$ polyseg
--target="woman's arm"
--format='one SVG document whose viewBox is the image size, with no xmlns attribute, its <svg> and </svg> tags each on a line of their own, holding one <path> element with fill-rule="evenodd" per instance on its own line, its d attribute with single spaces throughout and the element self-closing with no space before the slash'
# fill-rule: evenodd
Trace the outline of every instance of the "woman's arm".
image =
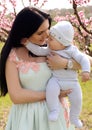
<svg viewBox="0 0 92 130">
<path fill-rule="evenodd" d="M 58 55 L 59 54 L 53 53 L 52 54 L 52 55 L 47 56 L 47 63 L 50 68 L 55 70 L 58 69 L 63 69 L 68 67 L 68 62 L 69 60 Z M 71 59 L 73 65 L 72 69 L 77 69 L 75 70 L 81 69 L 81 67 L 75 60 Z"/>
<path fill-rule="evenodd" d="M 6 74 L 6 79 L 8 88 L 8 92 L 13 103 L 16 104 L 21 104 L 25 103 L 36 102 L 41 101 L 46 99 L 46 94 L 43 90 L 42 92 L 40 91 L 38 91 L 40 92 L 31 90 L 27 89 L 24 89 L 21 85 L 19 80 L 19 76 L 18 71 L 16 67 L 16 64 L 12 62 L 9 60 L 7 60 L 6 67 L 6 72 L 5 70 Z M 72 91 L 70 90 L 64 90 L 66 91 L 61 91 L 60 96 L 60 97 L 64 97 Z"/>
<path fill-rule="evenodd" d="M 16 64 L 12 62 L 9 60 L 7 60 L 6 67 L 6 79 L 8 88 L 8 92 L 13 103 L 18 104 L 33 102 L 35 102 L 45 100 L 45 92 L 41 92 L 40 90 L 40 92 L 27 89 L 22 88 L 19 80 L 19 76 L 18 71 L 16 67 Z"/>
</svg>

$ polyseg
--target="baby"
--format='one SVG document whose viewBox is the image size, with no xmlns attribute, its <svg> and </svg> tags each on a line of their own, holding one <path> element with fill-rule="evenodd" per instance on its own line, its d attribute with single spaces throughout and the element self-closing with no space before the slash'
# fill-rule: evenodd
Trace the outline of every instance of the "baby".
<svg viewBox="0 0 92 130">
<path fill-rule="evenodd" d="M 82 93 L 80 85 L 78 81 L 78 75 L 76 70 L 66 69 L 62 69 L 60 70 L 53 70 L 51 79 L 49 80 L 46 89 L 46 100 L 50 111 L 49 116 L 49 120 L 51 121 L 55 121 L 57 120 L 59 116 L 60 108 L 61 104 L 59 102 L 59 98 L 60 90 L 63 90 L 72 89 L 72 91 L 68 96 L 70 103 L 70 119 L 71 123 L 75 125 L 77 128 L 81 128 L 83 125 L 79 117 L 82 107 Z M 73 27 L 70 22 L 66 21 L 63 21 L 59 22 L 54 26 L 51 27 L 50 32 L 50 36 L 48 41 L 49 47 L 51 50 L 55 52 L 61 56 L 66 58 L 69 59 L 73 59 L 77 61 L 81 66 L 82 70 L 82 81 L 86 82 L 90 77 L 90 64 L 89 60 L 86 55 L 80 52 L 77 47 L 73 45 L 74 31 Z"/>
</svg>

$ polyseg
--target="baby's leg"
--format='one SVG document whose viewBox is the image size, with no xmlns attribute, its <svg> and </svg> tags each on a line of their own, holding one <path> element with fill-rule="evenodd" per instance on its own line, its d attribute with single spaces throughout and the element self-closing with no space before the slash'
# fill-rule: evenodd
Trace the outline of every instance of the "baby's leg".
<svg viewBox="0 0 92 130">
<path fill-rule="evenodd" d="M 49 118 L 50 121 L 56 121 L 58 118 L 60 110 L 59 101 L 60 88 L 56 78 L 54 78 L 52 77 L 49 81 L 46 88 L 46 99 L 48 107 L 50 111 Z"/>
<path fill-rule="evenodd" d="M 79 116 L 81 112 L 82 106 L 82 94 L 80 84 L 76 82 L 74 82 L 74 84 L 72 85 L 74 85 L 72 93 L 71 92 L 68 96 L 70 101 L 70 106 L 71 104 L 70 109 L 70 117 L 71 123 L 76 124 L 74 125 L 78 128 L 81 128 L 82 127 L 82 123 L 79 119 Z"/>
</svg>

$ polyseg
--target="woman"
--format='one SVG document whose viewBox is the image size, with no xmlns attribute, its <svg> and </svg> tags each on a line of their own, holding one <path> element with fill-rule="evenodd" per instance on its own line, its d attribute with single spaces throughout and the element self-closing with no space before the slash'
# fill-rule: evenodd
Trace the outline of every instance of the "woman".
<svg viewBox="0 0 92 130">
<path fill-rule="evenodd" d="M 64 101 L 61 97 L 66 95 L 71 92 L 71 90 L 65 91 L 60 93 L 60 99 L 62 100 L 60 117 L 58 121 L 54 123 L 55 122 L 49 122 L 47 116 L 48 118 L 48 110 L 47 105 L 45 101 L 46 96 L 45 93 L 46 85 L 48 81 L 51 76 L 51 72 L 49 68 L 53 69 L 66 68 L 67 64 L 67 60 L 59 57 L 58 55 L 54 54 L 53 53 L 52 59 L 49 55 L 47 61 L 45 57 L 38 57 L 34 55 L 30 52 L 28 50 L 23 44 L 28 43 L 26 42 L 31 42 L 40 46 L 43 46 L 46 42 L 46 38 L 48 37 L 49 33 L 49 29 L 51 25 L 51 19 L 50 15 L 39 10 L 35 8 L 31 8 L 27 7 L 25 8 L 19 12 L 15 19 L 11 29 L 10 33 L 4 46 L 1 52 L 0 63 L 0 78 L 1 96 L 5 96 L 8 92 L 13 103 L 9 116 L 9 118 L 6 126 L 6 130 L 52 130 L 56 129 L 61 130 L 74 130 L 74 126 L 70 125 L 69 123 L 68 116 L 66 111 L 64 111 Z M 57 63 L 56 65 L 55 61 L 57 57 Z M 46 61 L 48 62 L 48 66 L 47 67 Z"/>
</svg>

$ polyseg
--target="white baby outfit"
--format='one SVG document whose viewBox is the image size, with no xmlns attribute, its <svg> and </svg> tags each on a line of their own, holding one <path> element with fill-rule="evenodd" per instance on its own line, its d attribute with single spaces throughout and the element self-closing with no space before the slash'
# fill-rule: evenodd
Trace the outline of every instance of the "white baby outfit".
<svg viewBox="0 0 92 130">
<path fill-rule="evenodd" d="M 58 97 L 60 93 L 60 90 L 65 90 L 72 89 L 72 92 L 69 94 L 68 95 L 71 106 L 70 104 L 70 118 L 73 124 L 75 121 L 75 120 L 79 119 L 80 111 L 81 113 L 82 101 L 82 94 L 80 85 L 78 81 L 78 75 L 76 70 L 66 69 L 68 70 L 64 69 L 60 69 L 62 70 L 53 70 L 52 73 L 53 73 L 52 77 L 49 81 L 46 88 L 46 97 L 48 106 L 50 110 L 50 112 L 54 111 L 54 112 L 58 111 L 57 112 L 61 111 L 59 109 L 59 99 Z M 68 47 L 65 50 L 57 51 L 58 54 L 64 57 L 70 59 L 68 58 L 72 58 L 76 60 L 82 67 L 82 72 L 85 71 L 90 72 L 90 64 L 88 59 L 85 54 L 81 53 L 75 46 L 72 45 Z"/>
<path fill-rule="evenodd" d="M 76 127 L 80 128 L 82 127 L 82 123 L 79 119 L 80 111 L 81 113 L 82 103 L 82 93 L 80 85 L 78 81 L 78 75 L 76 70 L 67 69 L 62 69 L 60 70 L 53 70 L 52 73 L 52 77 L 48 82 L 46 89 L 46 98 L 47 102 L 50 112 L 49 116 L 49 120 L 56 121 L 58 118 L 60 110 L 59 104 L 60 104 L 59 98 L 60 90 L 65 90 L 72 89 L 72 92 L 69 94 L 68 95 L 70 103 L 70 119 L 71 123 L 75 124 Z M 58 23 L 50 29 L 50 33 L 57 41 L 65 46 L 66 46 L 66 48 L 62 50 L 56 51 L 54 51 L 62 57 L 69 59 L 73 59 L 78 62 L 81 66 L 82 68 L 82 72 L 90 72 L 90 64 L 89 60 L 86 55 L 80 52 L 76 46 L 72 45 L 74 34 L 74 30 L 72 24 L 67 21 L 62 21 Z"/>
</svg>

